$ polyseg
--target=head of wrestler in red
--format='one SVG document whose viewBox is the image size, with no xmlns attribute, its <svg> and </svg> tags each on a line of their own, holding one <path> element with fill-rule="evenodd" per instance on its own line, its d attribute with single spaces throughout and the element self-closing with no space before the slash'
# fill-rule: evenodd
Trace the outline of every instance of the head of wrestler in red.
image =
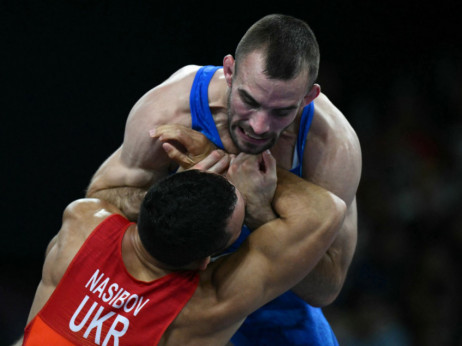
<svg viewBox="0 0 462 346">
<path fill-rule="evenodd" d="M 137 225 L 139 236 L 144 247 L 157 264 L 171 270 L 184 269 L 194 270 L 199 269 L 204 270 L 209 262 L 212 255 L 219 253 L 228 247 L 238 238 L 244 221 L 245 209 L 245 203 L 241 194 L 226 178 L 217 174 L 196 170 L 189 170 L 169 176 L 150 188 L 141 206 Z"/>
<path fill-rule="evenodd" d="M 318 44 L 312 31 L 306 23 L 293 17 L 282 15 L 269 15 L 256 22 L 246 33 L 238 44 L 235 54 L 235 60 L 231 55 L 225 56 L 223 64 L 225 77 L 228 85 L 228 122 L 230 135 L 236 147 L 241 151 L 253 154 L 260 153 L 273 146 L 283 131 L 293 123 L 297 115 L 301 113 L 302 109 L 320 94 L 320 86 L 314 83 L 317 77 L 320 57 Z"/>
</svg>

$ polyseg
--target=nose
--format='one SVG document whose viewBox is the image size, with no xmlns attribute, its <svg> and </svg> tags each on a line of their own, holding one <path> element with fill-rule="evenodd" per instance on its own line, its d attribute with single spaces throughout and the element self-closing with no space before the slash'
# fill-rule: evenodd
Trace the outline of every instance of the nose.
<svg viewBox="0 0 462 346">
<path fill-rule="evenodd" d="M 249 121 L 249 123 L 251 127 L 254 134 L 259 135 L 264 134 L 268 132 L 270 128 L 270 118 L 268 112 L 267 112 L 263 110 L 259 110 L 254 112 L 251 117 Z"/>
</svg>

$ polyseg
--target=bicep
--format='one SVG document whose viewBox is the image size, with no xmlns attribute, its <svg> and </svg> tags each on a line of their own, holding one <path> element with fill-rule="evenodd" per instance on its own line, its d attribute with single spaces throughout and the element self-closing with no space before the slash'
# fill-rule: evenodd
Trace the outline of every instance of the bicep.
<svg viewBox="0 0 462 346">
<path fill-rule="evenodd" d="M 249 313 L 288 290 L 303 278 L 315 265 L 332 240 L 321 236 L 319 232 L 306 233 L 296 229 L 297 225 L 286 220 L 276 219 L 264 225 L 252 233 L 236 252 L 230 256 L 227 263 L 220 267 L 216 277 L 220 288 L 218 296 L 224 300 L 229 299 L 234 309 Z M 293 236 L 288 234 L 298 234 Z"/>
<path fill-rule="evenodd" d="M 214 272 L 212 281 L 216 289 L 216 300 L 214 304 L 215 307 L 225 306 L 227 313 L 227 319 L 232 320 L 233 318 L 240 319 L 243 315 L 247 315 L 266 303 L 272 298 L 271 291 L 278 291 L 274 286 L 268 285 L 269 275 L 271 271 L 269 258 L 262 253 L 254 250 L 248 238 L 236 252 L 221 259 Z"/>
</svg>

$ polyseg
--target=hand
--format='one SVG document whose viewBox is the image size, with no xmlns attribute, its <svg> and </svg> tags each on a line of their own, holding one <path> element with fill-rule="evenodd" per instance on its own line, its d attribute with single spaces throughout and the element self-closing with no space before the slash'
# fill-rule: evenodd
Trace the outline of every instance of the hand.
<svg viewBox="0 0 462 346">
<path fill-rule="evenodd" d="M 216 149 L 216 146 L 212 143 L 201 133 L 179 124 L 169 124 L 160 126 L 150 131 L 151 137 L 160 139 L 159 140 L 163 143 L 162 146 L 170 158 L 177 163 L 184 169 L 188 169 L 208 156 L 212 151 Z"/>
<path fill-rule="evenodd" d="M 272 208 L 271 203 L 277 186 L 276 161 L 269 151 L 266 151 L 259 155 L 253 155 L 241 153 L 236 157 L 232 159 L 227 174 L 228 179 L 239 189 L 246 202 L 246 215 L 245 224 L 252 230 L 277 217 Z"/>
<path fill-rule="evenodd" d="M 191 169 L 196 169 L 204 171 L 211 172 L 222 175 L 226 174 L 228 170 L 231 159 L 235 156 L 228 154 L 221 150 L 214 150 L 205 158 L 201 161 L 190 168 Z"/>
</svg>

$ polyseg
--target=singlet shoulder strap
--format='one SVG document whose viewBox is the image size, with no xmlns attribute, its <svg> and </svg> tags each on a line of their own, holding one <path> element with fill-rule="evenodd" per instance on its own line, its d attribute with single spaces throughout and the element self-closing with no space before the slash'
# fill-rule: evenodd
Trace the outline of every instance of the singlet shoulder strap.
<svg viewBox="0 0 462 346">
<path fill-rule="evenodd" d="M 294 151 L 294 155 L 292 168 L 290 171 L 295 174 L 301 177 L 302 175 L 302 165 L 304 152 L 306 141 L 307 136 L 311 125 L 314 113 L 314 102 L 312 102 L 306 106 L 303 111 L 300 122 L 299 131 L 297 138 L 296 146 Z"/>
<path fill-rule="evenodd" d="M 192 128 L 197 131 L 201 132 L 220 149 L 224 149 L 223 145 L 221 140 L 209 107 L 208 92 L 208 88 L 211 80 L 215 72 L 222 67 L 216 66 L 203 66 L 197 72 L 193 83 L 190 95 L 190 105 L 192 121 Z"/>
</svg>

